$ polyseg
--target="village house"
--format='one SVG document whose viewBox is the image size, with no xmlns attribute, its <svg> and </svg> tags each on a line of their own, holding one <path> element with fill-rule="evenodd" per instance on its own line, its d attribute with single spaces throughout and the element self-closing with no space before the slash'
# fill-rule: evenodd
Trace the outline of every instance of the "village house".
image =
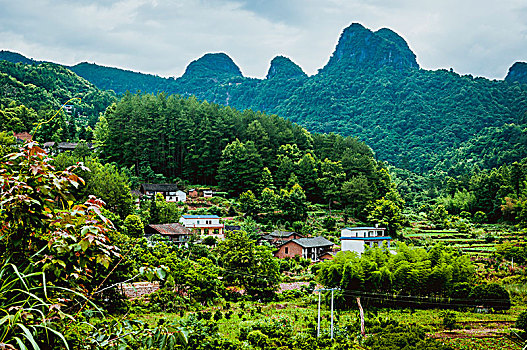
<svg viewBox="0 0 527 350">
<path fill-rule="evenodd" d="M 319 261 L 321 256 L 330 251 L 333 246 L 332 242 L 323 237 L 319 236 L 319 237 L 293 239 L 285 242 L 278 246 L 278 251 L 274 255 L 279 258 L 292 257 L 298 255 L 313 262 Z"/>
<path fill-rule="evenodd" d="M 390 246 L 391 236 L 385 236 L 386 228 L 370 227 L 349 227 L 341 230 L 341 251 L 353 251 L 361 255 L 365 250 L 365 246 L 372 248 L 376 245 L 381 248 L 385 241 L 388 249 Z"/>
<path fill-rule="evenodd" d="M 220 217 L 215 215 L 189 215 L 185 214 L 187 215 L 182 215 L 179 222 L 187 228 L 195 231 L 199 231 L 201 235 L 207 234 L 224 240 L 224 225 L 219 222 Z"/>
<path fill-rule="evenodd" d="M 186 193 L 178 188 L 178 185 L 174 184 L 145 184 L 140 185 L 140 191 L 143 195 L 151 197 L 155 197 L 156 193 L 161 193 L 164 197 L 167 202 L 186 202 Z"/>
<path fill-rule="evenodd" d="M 272 233 L 265 235 L 261 236 L 262 240 L 265 240 L 271 244 L 278 245 L 279 245 L 287 241 L 293 240 L 294 239 L 303 238 L 303 236 L 295 232 L 287 231 L 280 231 L 276 230 L 278 231 L 273 231 Z"/>
<path fill-rule="evenodd" d="M 43 147 L 47 152 L 51 152 L 55 151 L 58 153 L 62 153 L 68 151 L 73 151 L 78 147 L 79 143 L 65 142 L 58 142 L 60 143 L 52 142 L 44 142 Z M 93 150 L 96 146 L 92 143 L 85 143 L 89 150 Z"/>
<path fill-rule="evenodd" d="M 32 141 L 32 135 L 27 132 L 23 132 L 19 133 L 14 133 L 13 136 L 15 137 L 16 141 L 21 143 L 27 141 Z"/>
<path fill-rule="evenodd" d="M 172 241 L 180 245 L 185 243 L 189 241 L 190 237 L 192 236 L 192 232 L 186 227 L 179 223 L 171 223 L 167 224 L 151 224 L 146 226 L 144 230 L 146 238 L 156 234 L 158 234 L 167 237 Z"/>
</svg>

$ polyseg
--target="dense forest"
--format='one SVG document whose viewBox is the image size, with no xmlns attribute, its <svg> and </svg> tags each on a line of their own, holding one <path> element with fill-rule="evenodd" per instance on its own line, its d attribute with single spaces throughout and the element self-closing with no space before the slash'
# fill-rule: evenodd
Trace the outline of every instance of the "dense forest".
<svg viewBox="0 0 527 350">
<path fill-rule="evenodd" d="M 360 208 L 364 208 L 368 201 L 385 196 L 391 189 L 389 175 L 383 164 L 376 161 L 370 148 L 355 138 L 329 134 L 311 134 L 299 126 L 279 117 L 248 110 L 241 112 L 231 108 L 172 95 L 138 95 L 127 94 L 116 104 L 111 106 L 102 117 L 95 130 L 101 158 L 128 168 L 146 181 L 170 181 L 218 185 L 233 196 L 249 190 L 256 194 L 266 188 L 290 188 L 297 183 L 306 191 L 309 198 L 315 201 L 327 201 L 340 200 L 340 190 L 345 187 L 349 197 L 354 192 L 363 191 Z"/>
</svg>

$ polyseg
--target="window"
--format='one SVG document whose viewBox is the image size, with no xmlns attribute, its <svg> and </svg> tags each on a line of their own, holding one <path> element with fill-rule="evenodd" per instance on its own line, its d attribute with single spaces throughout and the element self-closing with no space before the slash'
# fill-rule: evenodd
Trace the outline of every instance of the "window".
<svg viewBox="0 0 527 350">
<path fill-rule="evenodd" d="M 285 247 L 284 250 L 285 254 L 288 254 L 288 247 Z"/>
</svg>

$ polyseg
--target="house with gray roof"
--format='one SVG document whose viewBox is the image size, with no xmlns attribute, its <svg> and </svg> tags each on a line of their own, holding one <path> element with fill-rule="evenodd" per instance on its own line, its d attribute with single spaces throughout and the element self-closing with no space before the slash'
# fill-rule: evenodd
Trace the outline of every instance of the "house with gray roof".
<svg viewBox="0 0 527 350">
<path fill-rule="evenodd" d="M 303 238 L 303 236 L 295 232 L 289 231 L 281 231 L 277 230 L 268 234 L 261 236 L 261 240 L 265 240 L 271 244 L 278 245 L 279 245 L 287 241 L 293 240 L 294 239 Z"/>
<path fill-rule="evenodd" d="M 274 255 L 279 258 L 293 257 L 298 255 L 313 262 L 319 261 L 321 256 L 330 251 L 334 244 L 322 236 L 316 237 L 293 239 L 285 242 L 278 246 L 278 250 Z"/>
</svg>

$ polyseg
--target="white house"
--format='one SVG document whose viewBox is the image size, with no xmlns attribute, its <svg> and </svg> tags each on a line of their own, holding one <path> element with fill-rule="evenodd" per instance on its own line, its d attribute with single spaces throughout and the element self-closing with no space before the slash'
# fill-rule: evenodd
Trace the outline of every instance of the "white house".
<svg viewBox="0 0 527 350">
<path fill-rule="evenodd" d="M 142 184 L 140 188 L 140 192 L 144 195 L 149 196 L 154 196 L 158 193 L 162 194 L 167 202 L 186 202 L 187 195 L 184 191 L 180 190 L 176 184 Z"/>
<path fill-rule="evenodd" d="M 220 217 L 213 215 L 182 215 L 179 222 L 187 228 L 192 229 L 198 231 L 203 235 L 207 230 L 208 235 L 215 236 L 222 239 L 224 238 L 223 230 L 224 228 L 224 224 L 220 223 Z"/>
<path fill-rule="evenodd" d="M 386 242 L 389 249 L 390 245 L 391 237 L 385 235 L 386 231 L 386 228 L 369 227 L 349 227 L 341 230 L 341 251 L 352 251 L 357 252 L 360 256 L 365 250 L 366 245 L 372 248 L 376 245 L 382 247 L 384 242 Z"/>
</svg>

